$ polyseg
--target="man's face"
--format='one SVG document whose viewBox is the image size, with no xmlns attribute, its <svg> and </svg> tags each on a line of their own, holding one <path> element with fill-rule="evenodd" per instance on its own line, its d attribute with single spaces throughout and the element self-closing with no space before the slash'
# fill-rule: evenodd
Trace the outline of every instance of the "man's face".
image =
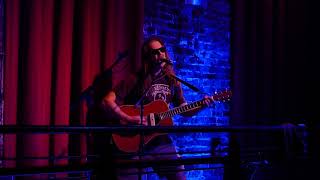
<svg viewBox="0 0 320 180">
<path fill-rule="evenodd" d="M 156 63 L 160 63 L 161 61 L 159 60 L 163 59 L 166 59 L 166 50 L 164 46 L 162 46 L 160 42 L 156 41 L 151 41 L 153 42 L 150 42 L 149 46 L 151 50 L 151 58 L 152 62 Z"/>
</svg>

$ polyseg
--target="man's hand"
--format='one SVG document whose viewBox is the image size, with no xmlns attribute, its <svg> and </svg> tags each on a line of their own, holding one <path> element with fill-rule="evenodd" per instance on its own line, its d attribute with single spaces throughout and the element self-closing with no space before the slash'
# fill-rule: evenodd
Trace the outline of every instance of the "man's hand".
<svg viewBox="0 0 320 180">
<path fill-rule="evenodd" d="M 206 106 L 208 106 L 214 101 L 213 97 L 209 96 L 206 95 L 204 98 L 204 103 L 205 101 Z"/>
<path fill-rule="evenodd" d="M 135 124 L 140 125 L 141 123 L 141 117 L 139 116 L 129 116 L 125 119 L 121 119 L 120 122 L 122 124 L 126 124 L 124 125 L 131 124 Z M 142 120 L 142 125 L 143 125 L 147 126 L 148 124 L 146 117 L 144 116 Z"/>
</svg>

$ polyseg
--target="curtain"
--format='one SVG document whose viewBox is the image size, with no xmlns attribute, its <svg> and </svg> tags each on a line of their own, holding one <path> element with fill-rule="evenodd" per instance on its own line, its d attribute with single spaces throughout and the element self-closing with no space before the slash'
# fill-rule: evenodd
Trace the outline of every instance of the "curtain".
<svg viewBox="0 0 320 180">
<path fill-rule="evenodd" d="M 278 133 L 274 131 L 257 131 L 251 132 L 243 131 L 235 134 L 230 141 L 239 146 L 241 153 L 241 158 L 272 161 L 286 158 L 294 153 L 306 153 L 318 157 L 319 148 L 318 141 L 319 133 L 315 125 L 319 125 L 319 111 L 315 104 L 319 99 L 319 88 L 315 85 L 319 82 L 317 73 L 319 70 L 318 65 L 319 22 L 317 18 L 318 6 L 309 1 L 289 0 L 233 0 L 232 5 L 232 40 L 231 44 L 232 68 L 232 83 L 233 95 L 231 103 L 231 114 L 230 124 L 235 125 L 283 125 L 284 131 Z M 284 174 L 288 169 L 280 166 L 271 171 L 280 173 L 263 174 L 273 179 L 280 177 L 291 177 L 295 179 L 299 173 L 308 174 L 306 164 L 311 163 L 307 161 L 293 167 L 300 167 L 298 171 L 292 168 L 289 174 Z M 301 134 L 289 133 L 291 127 L 299 124 L 305 124 L 311 134 L 304 133 L 303 138 Z M 230 173 L 224 172 L 228 177 L 239 179 L 246 179 L 250 172 L 238 169 L 238 171 Z M 256 154 L 251 151 L 255 150 Z"/>
<path fill-rule="evenodd" d="M 316 73 L 317 69 L 315 58 L 317 57 L 315 48 L 317 33 L 317 23 L 315 7 L 311 5 L 311 1 L 285 0 L 263 0 L 259 1 L 245 0 L 234 0 L 232 4 L 232 65 L 233 69 L 232 80 L 234 92 L 231 116 L 231 122 L 234 124 L 278 124 L 286 122 L 301 123 L 315 120 L 319 115 L 312 103 L 319 98 L 318 89 L 314 84 L 318 81 Z"/>
<path fill-rule="evenodd" d="M 22 0 L 6 0 L 5 5 L 6 39 L 5 50 L 6 57 L 5 64 L 4 91 L 4 125 L 86 125 L 85 113 L 86 109 L 82 102 L 78 103 L 79 98 L 84 90 L 90 86 L 96 76 L 112 65 L 120 52 L 129 50 L 130 54 L 124 61 L 134 69 L 140 67 L 140 48 L 143 35 L 143 0 L 136 1 L 114 0 L 33 0 L 26 1 Z M 33 157 L 38 159 L 22 161 L 5 161 L 5 167 L 13 167 L 22 165 L 35 166 L 59 165 L 69 163 L 66 159 L 49 161 L 48 156 L 63 157 L 74 153 L 80 155 L 86 154 L 86 147 L 83 135 L 77 140 L 67 134 L 28 134 L 6 134 L 4 141 L 4 158 L 18 158 Z M 124 76 L 128 71 L 121 71 L 118 75 Z M 75 111 L 71 106 L 76 107 Z"/>
</svg>

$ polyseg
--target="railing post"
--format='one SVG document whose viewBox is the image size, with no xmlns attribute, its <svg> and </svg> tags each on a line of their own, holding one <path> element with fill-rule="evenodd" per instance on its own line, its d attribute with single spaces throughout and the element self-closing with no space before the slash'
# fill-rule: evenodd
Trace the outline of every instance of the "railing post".
<svg viewBox="0 0 320 180">
<path fill-rule="evenodd" d="M 234 179 L 240 180 L 244 179 L 241 174 L 240 167 L 240 146 L 235 134 L 233 133 L 229 133 L 231 134 L 230 136 L 228 156 L 225 162 L 224 166 L 224 180 L 236 180 Z"/>
</svg>

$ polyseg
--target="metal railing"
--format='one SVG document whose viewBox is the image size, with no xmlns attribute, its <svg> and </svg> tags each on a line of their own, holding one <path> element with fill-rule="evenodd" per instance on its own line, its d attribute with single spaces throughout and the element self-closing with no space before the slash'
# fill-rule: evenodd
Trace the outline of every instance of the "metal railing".
<svg viewBox="0 0 320 180">
<path fill-rule="evenodd" d="M 288 132 L 288 127 L 280 125 L 278 126 L 221 126 L 217 127 L 199 126 L 155 126 L 151 127 L 141 126 L 107 126 L 103 127 L 87 126 L 0 126 L 0 133 L 7 134 L 27 133 L 54 134 L 59 134 L 64 133 L 68 134 L 97 133 L 113 133 L 123 131 L 135 133 L 144 132 L 144 133 L 157 132 L 175 133 L 192 132 L 228 132 L 232 134 L 237 133 L 245 133 L 268 132 L 272 133 L 276 132 L 280 132 L 285 135 Z M 189 158 L 174 160 L 159 160 L 155 161 L 149 160 L 129 160 L 115 161 L 114 168 L 139 167 L 148 167 L 151 165 L 177 165 L 181 164 L 185 165 L 194 164 L 210 164 L 208 163 L 222 164 L 222 166 L 216 166 L 216 168 L 225 168 L 228 173 L 234 174 L 234 176 L 228 176 L 228 180 L 235 177 L 243 164 L 240 158 L 240 148 L 239 143 L 234 136 L 230 136 L 230 145 L 227 156 L 215 156 L 212 151 L 200 152 L 203 153 L 208 153 L 211 155 L 194 158 Z M 100 158 L 94 155 L 89 155 L 85 157 L 70 156 L 58 157 L 61 159 L 79 159 L 84 158 L 93 160 L 83 164 L 72 164 L 61 166 L 35 167 L 29 168 L 25 167 L 21 168 L 0 168 L 0 176 L 15 176 L 41 174 L 64 173 L 85 173 L 87 178 L 89 180 L 97 165 L 94 160 L 95 159 Z M 289 127 L 289 130 L 296 132 L 302 132 L 306 131 L 306 127 L 298 126 Z M 246 162 L 246 164 L 251 166 L 255 165 L 259 166 L 265 162 L 263 158 L 258 161 Z M 288 142 L 291 138 L 285 137 L 283 142 L 285 145 L 285 151 L 294 151 L 294 149 L 290 149 L 290 144 L 288 147 Z M 36 157 L 38 158 L 55 160 L 56 157 Z M 18 161 L 22 159 L 11 158 L 1 159 Z M 33 157 L 24 157 L 24 160 L 33 159 Z M 187 169 L 185 170 L 196 170 L 202 168 L 195 168 L 193 169 Z M 153 171 L 143 172 L 146 173 L 153 173 Z M 208 167 L 210 170 L 212 167 Z"/>
</svg>

